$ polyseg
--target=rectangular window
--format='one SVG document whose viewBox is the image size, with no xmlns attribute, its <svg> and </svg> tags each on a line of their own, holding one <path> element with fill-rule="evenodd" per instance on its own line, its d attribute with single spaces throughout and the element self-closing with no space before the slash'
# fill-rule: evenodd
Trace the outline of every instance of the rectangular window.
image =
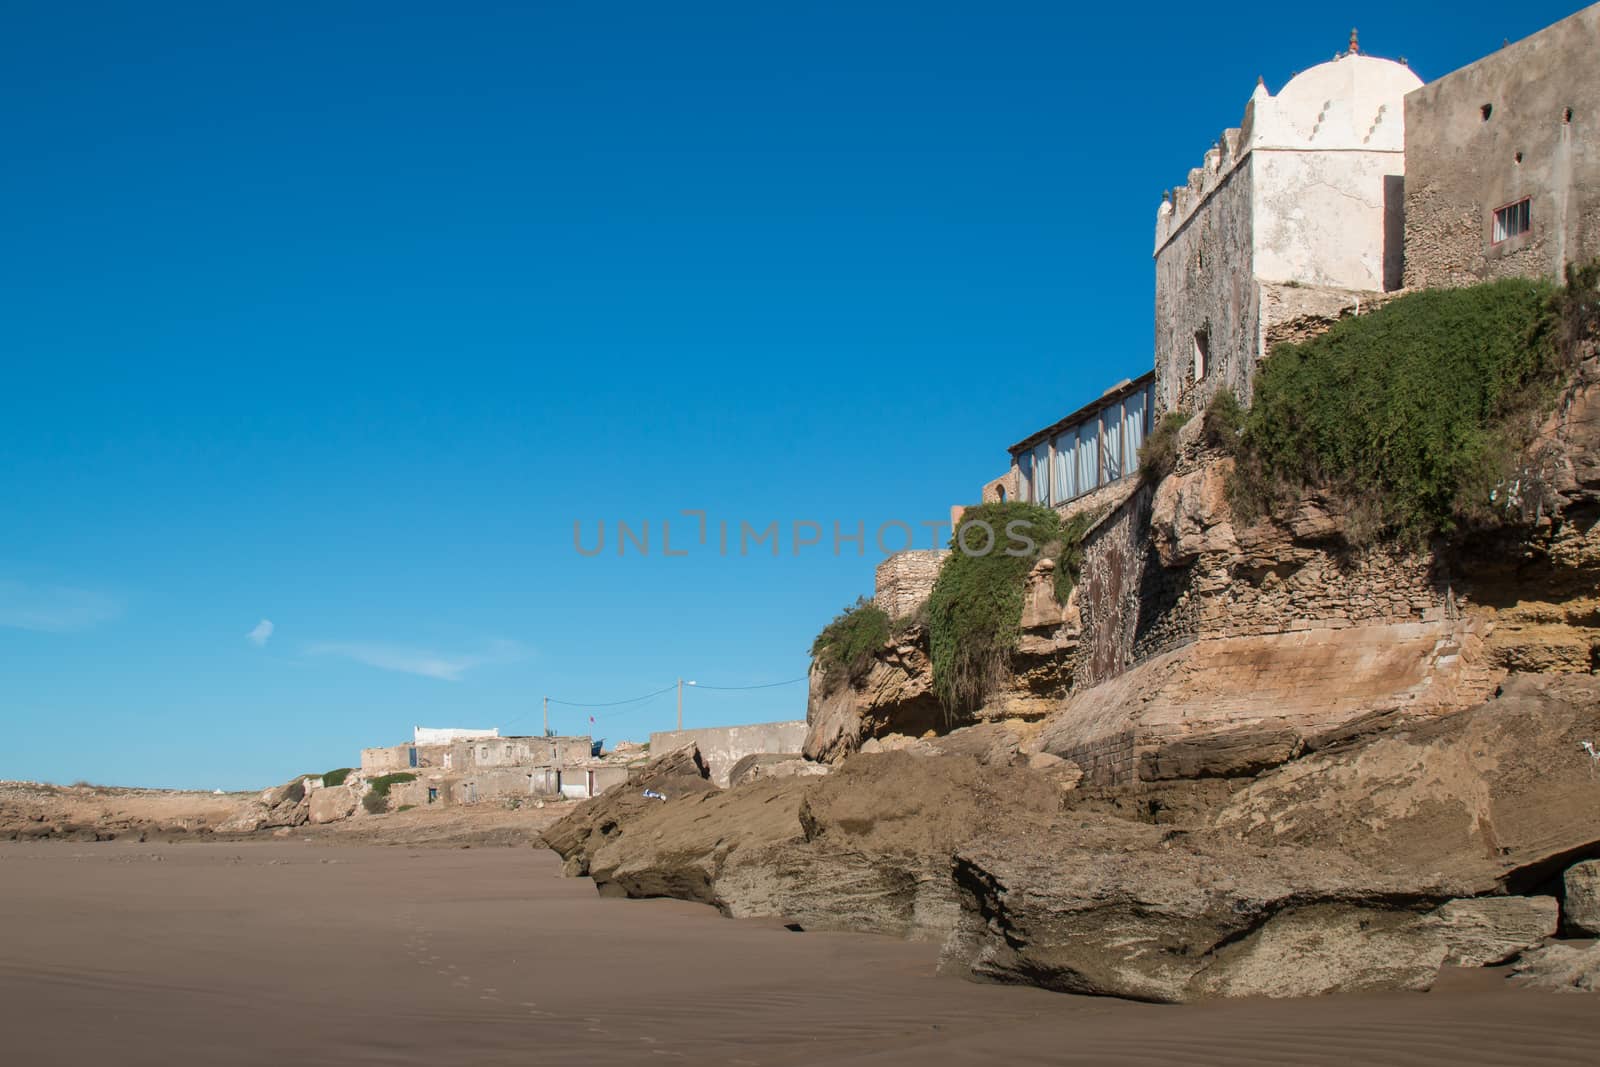
<svg viewBox="0 0 1600 1067">
<path fill-rule="evenodd" d="M 1136 468 L 1138 461 L 1138 453 L 1144 442 L 1148 389 L 1134 394 L 1123 402 L 1124 419 L 1123 424 L 1123 470 L 1130 473 Z"/>
<path fill-rule="evenodd" d="M 1031 452 L 1025 452 L 1017 456 L 1016 460 L 1018 471 L 1018 500 L 1022 502 L 1032 502 L 1032 485 L 1033 477 Z"/>
<path fill-rule="evenodd" d="M 1078 478 L 1076 486 L 1079 496 L 1096 488 L 1100 483 L 1098 421 L 1092 418 L 1079 426 L 1077 451 L 1078 463 Z"/>
<path fill-rule="evenodd" d="M 1525 198 L 1519 201 L 1496 210 L 1494 214 L 1493 227 L 1493 243 L 1499 243 L 1527 232 L 1531 227 L 1531 199 Z"/>
<path fill-rule="evenodd" d="M 1057 436 L 1054 442 L 1054 469 L 1052 473 L 1052 483 L 1055 488 L 1058 503 L 1068 501 L 1077 495 L 1075 485 L 1075 455 L 1076 433 L 1071 429 Z"/>
<path fill-rule="evenodd" d="M 1101 435 L 1104 451 L 1103 461 L 1104 465 L 1103 480 L 1108 483 L 1118 480 L 1122 476 L 1121 445 L 1122 405 L 1118 403 L 1110 406 L 1102 411 L 1100 418 L 1101 426 Z"/>
<path fill-rule="evenodd" d="M 1035 503 L 1046 505 L 1052 503 L 1050 480 L 1050 447 L 1048 439 L 1035 447 L 1032 467 L 1035 473 Z"/>
</svg>

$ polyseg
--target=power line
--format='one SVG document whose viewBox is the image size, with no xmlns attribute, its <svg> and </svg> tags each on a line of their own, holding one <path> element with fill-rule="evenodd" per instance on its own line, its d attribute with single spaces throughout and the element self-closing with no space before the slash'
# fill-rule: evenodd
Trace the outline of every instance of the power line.
<svg viewBox="0 0 1600 1067">
<path fill-rule="evenodd" d="M 719 686 L 702 683 L 695 683 L 695 688 L 730 691 L 749 690 L 772 688 L 793 684 L 809 680 L 807 675 L 792 679 L 777 682 L 754 685 L 738 686 Z"/>
<path fill-rule="evenodd" d="M 548 698 L 550 703 L 582 708 L 597 708 L 614 707 L 641 702 L 666 693 L 675 688 L 677 683 L 675 683 L 643 696 L 617 701 L 598 703 L 586 703 L 565 701 L 554 698 Z"/>
</svg>

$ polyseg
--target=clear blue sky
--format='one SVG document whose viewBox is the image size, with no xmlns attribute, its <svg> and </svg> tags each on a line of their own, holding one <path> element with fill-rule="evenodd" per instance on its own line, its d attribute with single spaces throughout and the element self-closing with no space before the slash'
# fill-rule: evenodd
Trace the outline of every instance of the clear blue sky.
<svg viewBox="0 0 1600 1067">
<path fill-rule="evenodd" d="M 0 776 L 232 789 L 353 762 L 360 746 L 402 741 L 414 723 L 538 729 L 540 695 L 587 702 L 628 698 L 686 678 L 733 687 L 801 677 L 813 633 L 871 583 L 877 553 L 832 555 L 830 526 L 939 519 L 1006 466 L 1005 446 L 1150 364 L 1153 218 L 1160 197 L 1240 115 L 1259 74 L 1275 92 L 1293 72 L 1332 57 L 1357 24 L 1364 48 L 1436 77 L 1574 10 L 1568 4 L 1108 5 L 1088 12 L 1063 3 L 178 4 L 12 3 L 0 35 L 0 368 Z M 804 685 L 689 693 L 689 725 L 803 717 Z M 781 559 L 692 544 L 684 508 L 785 529 Z M 596 732 L 616 741 L 671 724 L 672 696 L 596 713 Z M 614 555 L 616 520 L 652 524 L 651 556 Z M 607 552 L 591 559 L 573 551 L 573 523 L 606 521 Z M 792 552 L 794 521 L 824 523 L 824 546 Z M 688 557 L 661 557 L 659 522 L 671 518 Z M 554 726 L 586 733 L 588 712 L 557 706 Z"/>
</svg>

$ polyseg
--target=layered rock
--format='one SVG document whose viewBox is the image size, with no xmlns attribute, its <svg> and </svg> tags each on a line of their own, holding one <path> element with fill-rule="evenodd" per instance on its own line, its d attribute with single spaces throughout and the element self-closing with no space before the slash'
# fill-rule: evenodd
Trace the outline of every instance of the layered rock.
<svg viewBox="0 0 1600 1067">
<path fill-rule="evenodd" d="M 1554 944 L 1526 953 L 1513 968 L 1512 980 L 1521 985 L 1558 992 L 1600 992 L 1600 942 L 1582 946 L 1562 944 Z"/>
<path fill-rule="evenodd" d="M 1217 829 L 1257 845 L 1334 848 L 1373 867 L 1440 881 L 1462 896 L 1538 886 L 1555 877 L 1574 860 L 1600 851 L 1600 783 L 1581 743 L 1600 734 L 1600 687 L 1592 677 L 1523 675 L 1509 680 L 1498 698 L 1466 712 L 1401 728 L 1349 748 L 1315 753 L 1272 771 L 1236 793 L 1215 819 Z"/>
<path fill-rule="evenodd" d="M 1547 896 L 1508 896 L 1475 898 L 1451 901 L 1438 909 L 1428 918 L 1428 924 L 1442 939 L 1447 949 L 1445 963 L 1455 966 L 1478 967 L 1504 963 L 1526 950 L 1538 946 L 1557 933 L 1561 909 L 1555 898 Z"/>
<path fill-rule="evenodd" d="M 943 967 L 994 980 L 1034 984 L 1061 991 L 1174 1002 L 1210 996 L 1295 995 L 1365 988 L 1427 988 L 1445 954 L 1443 944 L 1420 926 L 1421 915 L 1442 896 L 1438 887 L 1416 886 L 1380 877 L 1332 851 L 1288 848 L 1267 853 L 1214 837 L 1186 834 L 1112 819 L 1087 817 L 1042 837 L 977 844 L 955 854 L 954 877 L 963 894 L 962 925 L 946 945 Z"/>
<path fill-rule="evenodd" d="M 1020 636 L 1006 680 L 974 713 L 957 716 L 947 715 L 935 693 L 926 624 L 911 622 L 878 651 L 867 671 L 857 679 L 841 678 L 814 667 L 811 673 L 807 715 L 808 731 L 803 750 L 808 759 L 834 763 L 860 750 L 867 741 L 898 735 L 914 737 L 942 734 L 977 722 L 1037 721 L 1055 710 L 1069 689 L 1079 633 L 1078 613 L 1073 598 L 1064 607 L 1054 599 L 1054 560 L 1039 560 L 1027 578 Z"/>
<path fill-rule="evenodd" d="M 736 916 L 775 917 L 810 928 L 861 930 L 944 942 L 942 968 L 979 978 L 1156 1001 L 1429 987 L 1441 964 L 1487 965 L 1527 953 L 1556 930 L 1552 897 L 1481 896 L 1547 885 L 1576 859 L 1600 851 L 1600 795 L 1575 737 L 1600 724 L 1600 682 L 1589 678 L 1517 678 L 1498 699 L 1467 713 L 1356 736 L 1249 780 L 1156 781 L 1133 789 L 1074 788 L 1078 767 L 1034 748 L 1027 730 L 1010 723 L 987 724 L 845 760 L 827 777 L 769 779 L 718 792 L 705 781 L 690 752 L 668 756 L 640 774 L 672 790 L 671 801 L 619 787 L 581 808 L 545 835 L 573 873 L 589 873 L 605 893 L 696 899 Z"/>
<path fill-rule="evenodd" d="M 1284 634 L 1204 638 L 1146 661 L 1104 683 L 1074 694 L 1063 709 L 1046 721 L 1042 734 L 1043 750 L 1077 762 L 1092 781 L 1107 785 L 1166 779 L 1252 775 L 1347 735 L 1372 716 L 1386 726 L 1403 716 L 1432 716 L 1475 704 L 1491 692 L 1501 673 L 1484 667 L 1481 636 L 1473 620 L 1442 620 L 1344 628 L 1315 627 Z"/>
</svg>

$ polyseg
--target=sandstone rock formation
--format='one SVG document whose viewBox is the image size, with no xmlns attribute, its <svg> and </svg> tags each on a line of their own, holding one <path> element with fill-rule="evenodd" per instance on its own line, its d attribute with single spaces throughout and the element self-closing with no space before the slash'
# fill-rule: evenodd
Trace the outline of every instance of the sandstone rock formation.
<svg viewBox="0 0 1600 1067">
<path fill-rule="evenodd" d="M 1426 989 L 1446 956 L 1446 944 L 1423 920 L 1441 894 L 1440 887 L 1378 874 L 1330 850 L 1287 848 L 1259 850 L 1204 833 L 1185 833 L 1100 817 L 1080 817 L 1042 837 L 982 843 L 957 851 L 953 875 L 962 892 L 961 925 L 945 946 L 944 969 L 1060 990 L 1168 1002 L 1220 996 L 1296 996 L 1377 988 Z"/>
<path fill-rule="evenodd" d="M 1600 860 L 1588 860 L 1569 867 L 1564 874 L 1564 916 L 1566 924 L 1573 932 L 1588 936 L 1600 936 Z"/>
<path fill-rule="evenodd" d="M 1425 921 L 1442 939 L 1447 949 L 1445 963 L 1456 966 L 1477 967 L 1500 964 L 1554 936 L 1559 925 L 1560 907 L 1555 898 L 1547 896 L 1506 896 L 1475 898 L 1451 901 L 1433 912 Z"/>
<path fill-rule="evenodd" d="M 309 821 L 315 824 L 324 824 L 351 816 L 356 810 L 359 800 L 355 789 L 342 785 L 339 786 L 320 788 L 308 793 Z"/>
<path fill-rule="evenodd" d="M 310 798 L 301 779 L 263 790 L 258 797 L 239 806 L 229 819 L 218 827 L 218 832 L 246 834 L 268 829 L 290 828 L 302 825 L 309 821 L 311 812 Z"/>
<path fill-rule="evenodd" d="M 1478 895 L 1526 892 L 1560 874 L 1572 857 L 1600 850 L 1600 792 L 1573 737 L 1600 724 L 1600 680 L 1515 678 L 1500 697 L 1468 713 L 1408 724 L 1385 720 L 1256 778 L 1160 781 L 1119 788 L 1062 788 L 1077 766 L 1031 748 L 1026 725 L 986 724 L 844 760 L 826 777 L 757 780 L 722 792 L 708 786 L 689 754 L 670 755 L 643 771 L 679 781 L 672 801 L 646 799 L 630 784 L 590 802 L 545 834 L 572 873 L 590 874 L 604 893 L 633 896 L 667 895 L 712 904 L 732 916 L 778 917 L 808 928 L 862 930 L 944 942 L 942 968 L 980 978 L 1157 1001 L 1428 987 L 1444 962 L 1481 966 L 1513 957 L 1556 932 L 1554 899 Z"/>
<path fill-rule="evenodd" d="M 913 627 L 880 650 L 865 676 L 858 681 L 830 679 L 826 671 L 813 667 L 810 675 L 807 713 L 808 733 L 802 750 L 808 759 L 834 762 L 858 750 L 864 741 L 892 732 L 916 735 L 943 727 L 944 715 L 932 687 L 932 666 L 928 657 L 925 627 Z"/>
<path fill-rule="evenodd" d="M 824 671 L 812 670 L 808 700 L 808 732 L 803 751 L 808 759 L 834 763 L 861 749 L 869 741 L 899 734 L 912 737 L 942 733 L 978 722 L 1034 721 L 1054 712 L 1069 690 L 1080 625 L 1073 598 L 1064 607 L 1054 599 L 1054 560 L 1042 559 L 1027 577 L 1019 643 L 1012 654 L 1009 678 L 976 712 L 958 717 L 947 715 L 935 695 L 926 624 L 915 621 L 891 638 L 860 681 L 830 677 Z"/>
<path fill-rule="evenodd" d="M 1600 992 L 1600 943 L 1592 943 L 1585 946 L 1554 944 L 1525 953 L 1513 968 L 1512 980 L 1519 984 L 1560 992 Z"/>
<path fill-rule="evenodd" d="M 1217 828 L 1256 845 L 1334 848 L 1377 869 L 1407 872 L 1453 887 L 1455 897 L 1531 888 L 1559 875 L 1571 858 L 1600 845 L 1600 783 L 1580 742 L 1600 734 L 1600 687 L 1592 677 L 1525 675 L 1508 680 L 1500 697 L 1472 710 L 1399 729 L 1348 748 L 1314 753 L 1265 775 L 1234 795 L 1214 821 Z"/>
</svg>

